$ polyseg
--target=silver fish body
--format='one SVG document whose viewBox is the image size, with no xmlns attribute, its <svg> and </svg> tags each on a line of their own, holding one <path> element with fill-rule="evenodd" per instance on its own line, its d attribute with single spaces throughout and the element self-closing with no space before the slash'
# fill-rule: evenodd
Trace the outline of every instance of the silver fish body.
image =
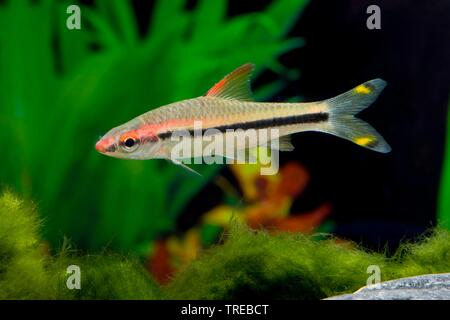
<svg viewBox="0 0 450 320">
<path fill-rule="evenodd" d="M 279 150 L 288 151 L 294 149 L 287 138 L 292 134 L 305 131 L 315 131 L 327 133 L 346 139 L 366 148 L 383 153 L 390 151 L 390 147 L 378 132 L 365 122 L 353 116 L 369 106 L 378 96 L 385 86 L 385 82 L 380 79 L 371 80 L 333 98 L 317 102 L 301 103 L 278 103 L 256 102 L 251 100 L 250 77 L 254 66 L 247 64 L 235 70 L 210 89 L 205 96 L 169 104 L 150 111 L 108 132 L 96 145 L 98 151 L 110 156 L 129 159 L 141 159 L 164 158 L 177 162 L 181 159 L 174 158 L 172 150 L 179 142 L 175 137 L 183 136 L 192 147 L 201 143 L 202 148 L 196 148 L 196 153 L 190 153 L 192 157 L 205 156 L 205 149 L 211 140 L 229 132 L 234 132 L 233 140 L 241 141 L 246 140 L 251 132 L 259 138 L 236 148 L 247 149 L 269 144 L 274 140 L 281 141 Z M 270 136 L 263 137 L 262 132 L 276 131 L 276 137 Z M 216 155 L 221 154 L 214 150 Z"/>
</svg>

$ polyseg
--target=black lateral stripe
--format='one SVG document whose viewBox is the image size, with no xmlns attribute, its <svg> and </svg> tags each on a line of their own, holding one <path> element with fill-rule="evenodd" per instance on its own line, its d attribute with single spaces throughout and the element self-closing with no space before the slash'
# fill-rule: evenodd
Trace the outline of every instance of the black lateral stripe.
<svg viewBox="0 0 450 320">
<path fill-rule="evenodd" d="M 247 122 L 243 122 L 220 126 L 213 128 L 215 129 L 221 132 L 225 132 L 228 130 L 235 130 L 239 129 L 243 130 L 254 129 L 260 129 L 281 126 L 291 125 L 298 124 L 319 123 L 328 121 L 329 117 L 329 113 L 321 112 L 319 113 L 314 113 L 294 116 L 273 118 L 269 119 L 259 120 Z M 170 138 L 172 131 L 162 133 L 158 134 L 158 138 L 163 139 Z M 202 128 L 202 134 L 207 130 L 212 128 Z M 188 131 L 192 135 L 195 131 L 192 129 Z"/>
</svg>

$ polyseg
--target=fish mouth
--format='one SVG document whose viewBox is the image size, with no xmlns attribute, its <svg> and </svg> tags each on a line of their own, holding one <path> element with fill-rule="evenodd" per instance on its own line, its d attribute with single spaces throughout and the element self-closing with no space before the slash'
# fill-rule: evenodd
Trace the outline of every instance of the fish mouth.
<svg viewBox="0 0 450 320">
<path fill-rule="evenodd" d="M 116 145 L 113 143 L 114 144 L 109 144 L 104 141 L 105 140 L 101 140 L 96 143 L 95 147 L 98 152 L 101 153 L 105 154 L 106 153 L 111 153 L 116 151 L 117 149 Z"/>
</svg>

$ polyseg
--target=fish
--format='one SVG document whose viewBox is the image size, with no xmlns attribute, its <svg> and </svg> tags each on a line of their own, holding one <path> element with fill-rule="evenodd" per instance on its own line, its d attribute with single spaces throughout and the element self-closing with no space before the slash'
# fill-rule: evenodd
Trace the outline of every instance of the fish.
<svg viewBox="0 0 450 320">
<path fill-rule="evenodd" d="M 196 140 L 205 138 L 201 135 L 213 130 L 212 136 L 234 131 L 236 140 L 242 141 L 250 130 L 261 132 L 262 130 L 277 129 L 277 137 L 273 138 L 268 136 L 244 146 L 236 153 L 257 147 L 266 146 L 274 140 L 278 141 L 278 151 L 291 151 L 295 148 L 290 141 L 290 135 L 301 132 L 312 131 L 330 134 L 350 141 L 362 147 L 381 153 L 391 152 L 391 147 L 371 125 L 355 116 L 374 102 L 386 85 L 385 81 L 379 78 L 368 81 L 344 93 L 329 99 L 313 102 L 286 103 L 282 102 L 258 102 L 253 100 L 250 82 L 255 65 L 248 63 L 237 68 L 217 83 L 203 96 L 172 103 L 149 111 L 119 126 L 112 129 L 99 139 L 95 147 L 98 152 L 105 155 L 118 158 L 139 160 L 154 159 L 166 159 L 193 171 L 182 163 L 182 157 L 174 157 L 173 150 L 179 141 L 172 138 L 181 132 L 194 134 L 189 137 L 191 145 L 195 145 Z M 206 147 L 206 142 L 201 140 L 200 152 L 190 154 L 190 158 L 201 156 Z M 225 151 L 221 153 L 215 150 L 215 155 L 226 157 Z M 201 130 L 197 125 L 200 121 Z"/>
</svg>

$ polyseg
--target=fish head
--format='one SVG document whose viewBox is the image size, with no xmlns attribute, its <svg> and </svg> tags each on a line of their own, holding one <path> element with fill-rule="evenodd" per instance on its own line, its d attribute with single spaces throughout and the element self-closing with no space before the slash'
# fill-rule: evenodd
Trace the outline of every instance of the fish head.
<svg viewBox="0 0 450 320">
<path fill-rule="evenodd" d="M 152 126 L 139 126 L 132 123 L 128 123 L 115 128 L 114 128 L 107 133 L 97 142 L 95 147 L 98 152 L 111 157 L 126 159 L 144 160 L 146 159 L 159 158 L 158 153 L 160 149 L 161 142 L 157 135 L 153 133 Z"/>
</svg>

